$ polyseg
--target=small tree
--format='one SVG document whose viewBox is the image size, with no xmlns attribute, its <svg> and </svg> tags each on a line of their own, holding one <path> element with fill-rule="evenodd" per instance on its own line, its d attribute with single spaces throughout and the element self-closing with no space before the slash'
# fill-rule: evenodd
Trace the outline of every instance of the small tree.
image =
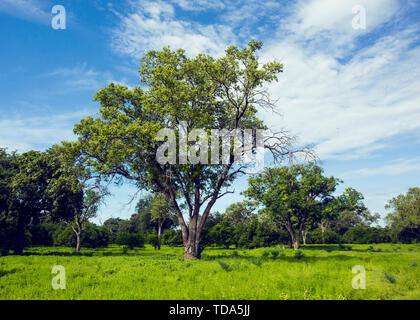
<svg viewBox="0 0 420 320">
<path fill-rule="evenodd" d="M 59 174 L 53 179 L 49 183 L 47 192 L 52 202 L 49 214 L 53 220 L 61 222 L 71 227 L 76 237 L 75 250 L 80 252 L 81 241 L 81 237 L 84 225 L 90 219 L 97 216 L 97 213 L 102 200 L 108 193 L 107 189 L 100 185 L 100 176 L 95 176 L 85 159 L 80 152 L 80 145 L 77 143 L 68 143 L 64 142 L 62 146 L 55 146 L 53 151 L 57 153 L 60 160 L 60 166 L 57 171 Z"/>
<path fill-rule="evenodd" d="M 174 219 L 175 215 L 173 209 L 171 205 L 163 194 L 157 193 L 152 201 L 152 204 L 150 210 L 151 217 L 151 221 L 155 221 L 157 224 L 157 250 L 160 250 L 161 246 L 161 239 L 162 229 L 166 221 Z"/>
</svg>

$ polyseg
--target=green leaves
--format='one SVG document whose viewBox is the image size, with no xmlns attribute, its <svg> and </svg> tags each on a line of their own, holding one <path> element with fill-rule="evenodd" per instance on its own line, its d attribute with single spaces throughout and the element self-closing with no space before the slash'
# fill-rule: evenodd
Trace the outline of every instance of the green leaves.
<svg viewBox="0 0 420 320">
<path fill-rule="evenodd" d="M 249 187 L 243 194 L 252 199 L 259 201 L 269 215 L 274 219 L 280 220 L 288 231 L 294 236 L 296 231 L 299 231 L 296 237 L 300 236 L 299 232 L 304 229 L 305 224 L 319 222 L 325 213 L 322 209 L 333 199 L 332 194 L 334 192 L 339 180 L 333 177 L 324 177 L 322 168 L 312 163 L 305 165 L 294 165 L 289 167 L 273 168 L 267 169 L 265 173 L 249 179 Z"/>
</svg>

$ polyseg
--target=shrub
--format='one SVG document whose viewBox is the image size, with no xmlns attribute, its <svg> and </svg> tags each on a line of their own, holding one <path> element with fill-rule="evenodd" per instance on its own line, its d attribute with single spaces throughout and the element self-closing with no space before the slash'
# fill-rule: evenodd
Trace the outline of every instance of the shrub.
<svg viewBox="0 0 420 320">
<path fill-rule="evenodd" d="M 271 251 L 271 252 L 273 259 L 276 259 L 280 252 L 276 250 L 275 250 Z"/>
<path fill-rule="evenodd" d="M 328 229 L 323 232 L 322 233 L 322 229 L 318 228 L 311 232 L 310 235 L 311 243 L 316 244 L 334 244 L 339 242 L 340 240 L 340 235 L 333 231 Z"/>
<path fill-rule="evenodd" d="M 297 250 L 295 253 L 294 258 L 297 259 L 302 259 L 304 256 L 303 252 L 301 250 Z"/>
<path fill-rule="evenodd" d="M 392 283 L 395 283 L 396 281 L 396 279 L 390 274 L 386 272 L 385 271 L 384 275 L 387 280 Z"/>
<path fill-rule="evenodd" d="M 183 244 L 182 235 L 182 231 L 180 230 L 168 229 L 164 231 L 162 235 L 162 244 L 164 244 L 170 246 L 178 246 Z"/>
<path fill-rule="evenodd" d="M 377 243 L 392 242 L 392 237 L 391 233 L 384 229 L 380 228 L 368 227 L 370 228 L 358 226 L 349 229 L 343 236 L 343 242 L 348 243 L 366 244 Z"/>
<path fill-rule="evenodd" d="M 99 227 L 91 223 L 85 225 L 81 235 L 81 247 L 95 248 L 107 246 L 109 241 L 109 232 L 102 227 Z M 76 241 L 76 235 L 70 227 L 68 227 L 59 232 L 54 241 L 54 245 L 61 246 L 75 247 Z"/>
<path fill-rule="evenodd" d="M 123 232 L 118 234 L 116 240 L 117 244 L 122 245 L 128 246 L 131 250 L 132 249 L 136 247 L 144 247 L 144 239 L 142 235 L 138 233 L 129 233 Z"/>
<path fill-rule="evenodd" d="M 260 258 L 255 258 L 255 257 L 250 260 L 252 264 L 257 265 L 255 266 L 261 267 L 261 266 L 263 262 L 264 261 Z"/>
</svg>

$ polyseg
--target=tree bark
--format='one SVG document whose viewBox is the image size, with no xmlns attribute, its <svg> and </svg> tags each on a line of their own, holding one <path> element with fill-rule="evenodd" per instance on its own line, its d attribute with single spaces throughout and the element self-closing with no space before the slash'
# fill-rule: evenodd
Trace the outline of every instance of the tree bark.
<svg viewBox="0 0 420 320">
<path fill-rule="evenodd" d="M 14 250 L 14 255 L 22 255 L 23 253 L 25 237 L 25 219 L 22 214 L 19 214 L 18 219 L 17 229 L 15 241 Z"/>
<path fill-rule="evenodd" d="M 302 232 L 303 245 L 306 245 L 306 241 L 308 230 L 307 232 L 306 230 Z"/>
<path fill-rule="evenodd" d="M 201 253 L 199 249 L 199 241 L 197 242 L 195 238 L 190 238 L 187 243 L 184 243 L 184 260 L 196 259 L 200 258 Z"/>
<path fill-rule="evenodd" d="M 77 227 L 77 231 L 71 223 L 67 223 L 65 224 L 69 224 L 76 236 L 76 251 L 79 252 L 80 252 L 81 244 L 81 240 L 82 226 L 81 222 L 78 217 L 75 217 L 75 222 Z"/>
<path fill-rule="evenodd" d="M 157 240 L 157 250 L 160 250 L 161 248 L 161 233 L 162 225 L 163 223 L 159 221 L 158 224 Z"/>
<path fill-rule="evenodd" d="M 76 251 L 79 252 L 80 252 L 80 233 L 76 233 Z"/>
</svg>

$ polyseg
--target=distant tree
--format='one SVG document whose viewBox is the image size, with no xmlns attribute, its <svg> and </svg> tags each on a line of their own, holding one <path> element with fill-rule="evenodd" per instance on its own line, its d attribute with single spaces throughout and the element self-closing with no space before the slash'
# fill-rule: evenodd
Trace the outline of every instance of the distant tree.
<svg viewBox="0 0 420 320">
<path fill-rule="evenodd" d="M 162 229 L 166 221 L 172 220 L 176 217 L 173 209 L 170 203 L 166 197 L 162 193 L 158 193 L 154 195 L 154 196 L 150 210 L 151 217 L 151 221 L 157 222 L 157 242 L 156 247 L 159 251 L 161 247 L 161 239 Z"/>
<path fill-rule="evenodd" d="M 325 230 L 326 225 L 336 232 L 342 235 L 349 229 L 356 226 L 365 227 L 369 227 L 373 223 L 377 222 L 380 217 L 378 213 L 371 214 L 363 202 L 364 196 L 359 192 L 352 188 L 346 188 L 342 195 L 338 196 L 333 203 L 333 210 L 335 211 L 335 215 L 328 215 L 334 219 L 329 220 L 327 224 L 321 225 L 321 229 Z"/>
<path fill-rule="evenodd" d="M 80 251 L 81 243 L 81 238 L 85 223 L 97 216 L 99 207 L 104 198 L 108 193 L 107 189 L 100 184 L 101 180 L 99 176 L 94 173 L 86 160 L 80 152 L 80 145 L 76 143 L 63 142 L 63 145 L 55 146 L 53 152 L 55 152 L 60 161 L 59 174 L 55 178 L 50 180 L 47 191 L 49 196 L 52 200 L 52 204 L 49 213 L 50 217 L 55 221 L 63 222 L 70 227 L 75 234 L 76 238 L 75 246 L 77 251 Z"/>
<path fill-rule="evenodd" d="M 110 218 L 106 220 L 105 220 L 103 224 L 103 227 L 110 232 L 112 239 L 114 240 L 116 239 L 114 239 L 119 229 L 119 227 L 123 219 L 119 218 Z"/>
<path fill-rule="evenodd" d="M 60 166 L 59 160 L 53 151 L 50 149 L 45 152 L 31 151 L 22 154 L 16 157 L 16 171 L 10 179 L 10 194 L 8 210 L 10 214 L 14 215 L 16 220 L 16 228 L 14 246 L 14 254 L 22 254 L 25 243 L 25 232 L 29 224 L 51 208 L 52 199 L 47 195 L 47 190 L 50 180 L 57 176 L 57 171 Z"/>
<path fill-rule="evenodd" d="M 12 212 L 12 208 L 10 206 L 14 197 L 12 189 L 12 181 L 13 177 L 19 170 L 16 153 L 7 153 L 6 149 L 0 148 L 0 248 L 7 250 L 12 249 L 14 244 L 13 239 L 16 232 L 16 224 L 17 216 L 16 212 Z"/>
<path fill-rule="evenodd" d="M 233 203 L 227 207 L 225 213 L 223 217 L 223 219 L 227 220 L 230 224 L 230 225 L 235 226 L 241 223 L 245 223 L 250 219 L 254 212 L 257 206 L 255 202 L 247 201 L 243 201 L 241 202 Z"/>
<path fill-rule="evenodd" d="M 258 176 L 249 178 L 249 188 L 243 193 L 250 198 L 260 202 L 265 208 L 268 214 L 273 216 L 280 220 L 289 234 L 295 250 L 299 248 L 303 230 L 309 221 L 321 221 L 322 217 L 322 208 L 333 199 L 332 193 L 334 192 L 339 180 L 333 177 L 324 177 L 322 168 L 312 163 L 305 165 L 294 165 L 289 167 L 275 168 L 269 168 L 262 174 Z"/>
<path fill-rule="evenodd" d="M 400 233 L 404 234 L 404 238 L 405 240 L 409 238 L 420 240 L 420 188 L 418 187 L 409 188 L 407 194 L 401 194 L 389 200 L 385 207 L 386 210 L 394 210 L 386 216 L 386 220 L 390 228 Z"/>
</svg>

